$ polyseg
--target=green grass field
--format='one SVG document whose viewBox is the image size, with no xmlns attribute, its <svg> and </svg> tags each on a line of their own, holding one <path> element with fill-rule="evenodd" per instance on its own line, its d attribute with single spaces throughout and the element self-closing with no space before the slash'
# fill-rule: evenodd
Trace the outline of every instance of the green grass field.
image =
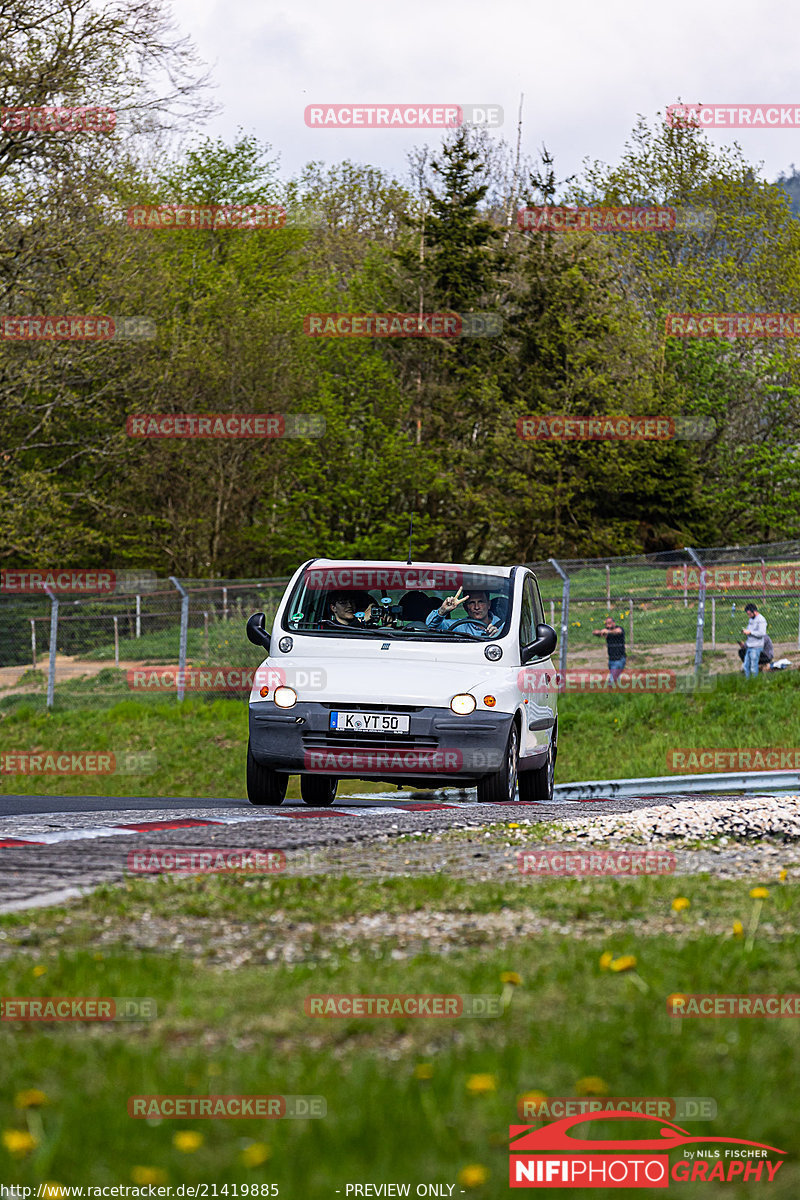
<svg viewBox="0 0 800 1200">
<path fill-rule="evenodd" d="M 586 1093 L 641 1097 L 710 1096 L 717 1104 L 716 1120 L 684 1123 L 693 1133 L 761 1140 L 790 1152 L 768 1193 L 778 1200 L 795 1200 L 800 1183 L 793 1089 L 777 1085 L 800 1050 L 797 1020 L 677 1019 L 667 1014 L 666 997 L 673 993 L 791 992 L 795 990 L 798 936 L 793 926 L 798 886 L 773 882 L 752 950 L 732 932 L 735 919 L 748 923 L 754 904 L 747 884 L 705 879 L 555 880 L 489 884 L 444 879 L 266 879 L 220 876 L 174 882 L 130 882 L 123 889 L 105 888 L 67 909 L 0 917 L 3 996 L 151 996 L 158 1006 L 156 1020 L 125 1024 L 3 1022 L 0 1034 L 5 1066 L 0 1103 L 0 1171 L 5 1183 L 277 1184 L 282 1197 L 328 1198 L 352 1183 L 411 1182 L 454 1185 L 454 1192 L 499 1198 L 508 1186 L 507 1138 L 519 1098 L 532 1090 L 550 1097 Z M 506 1011 L 495 1019 L 313 1018 L 303 1010 L 309 994 L 506 994 Z M 325 1097 L 327 1116 L 303 1120 L 130 1119 L 127 1097 L 149 1095 L 281 1094 Z M 402 948 L 395 935 L 354 929 L 358 918 L 416 919 L 431 930 L 496 911 L 560 922 L 562 933 L 505 941 L 474 931 L 463 946 Z M 194 937 L 194 951 L 137 949 L 138 931 L 164 925 L 169 938 Z M 224 936 L 244 938 L 245 961 L 217 960 L 202 944 Z M 606 952 L 635 957 L 633 970 L 602 970 L 599 957 Z M 603 1124 L 606 1137 L 642 1136 L 640 1127 Z M 714 1186 L 681 1184 L 686 1197 L 717 1196 Z M 731 1183 L 725 1195 L 756 1196 L 759 1185 Z M 692 901 L 680 918 L 670 908 L 679 893 Z M 291 961 L 280 959 L 286 941 L 296 945 Z M 638 928 L 646 918 L 658 925 L 647 937 Z M 27 1149 L 9 1152 L 8 1133 Z M 519 983 L 500 982 L 506 972 L 516 973 Z"/>
<path fill-rule="evenodd" d="M 119 756 L 127 752 L 153 753 L 156 769 L 143 775 L 7 776 L 7 788 L 22 794 L 56 794 L 198 796 L 244 796 L 244 766 L 247 738 L 247 701 L 192 696 L 179 705 L 174 697 L 145 696 L 132 700 L 122 675 L 106 671 L 107 708 L 89 707 L 96 695 L 91 682 L 71 685 L 67 702 L 48 715 L 41 701 L 22 696 L 7 698 L 0 707 L 0 751 L 110 751 Z M 566 694 L 559 698 L 559 747 L 557 782 L 668 775 L 667 752 L 676 748 L 800 747 L 800 673 L 788 672 L 760 676 L 749 683 L 740 675 L 720 676 L 713 690 L 691 694 L 624 694 L 611 692 Z M 365 789 L 364 783 L 342 783 L 341 794 Z M 289 796 L 299 796 L 296 776 L 291 779 Z"/>
</svg>

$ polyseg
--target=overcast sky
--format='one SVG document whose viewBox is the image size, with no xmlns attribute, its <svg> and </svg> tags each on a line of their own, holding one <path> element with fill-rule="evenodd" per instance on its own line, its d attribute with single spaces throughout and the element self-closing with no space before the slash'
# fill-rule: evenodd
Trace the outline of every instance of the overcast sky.
<svg viewBox="0 0 800 1200">
<path fill-rule="evenodd" d="M 349 158 L 404 175 L 407 151 L 414 145 L 439 144 L 441 134 L 401 129 L 308 129 L 303 109 L 310 103 L 489 103 L 502 105 L 505 121 L 498 134 L 514 144 L 520 93 L 524 93 L 523 151 L 534 156 L 543 142 L 554 155 L 560 179 L 579 170 L 584 157 L 616 163 L 639 112 L 651 119 L 671 102 L 800 104 L 800 73 L 797 67 L 800 14 L 777 0 L 762 0 L 759 6 L 739 0 L 676 0 L 650 5 L 627 0 L 571 0 L 546 4 L 538 0 L 405 0 L 396 4 L 348 0 L 172 0 L 175 19 L 211 68 L 222 110 L 207 131 L 232 141 L 239 127 L 270 143 L 279 154 L 283 176 L 294 173 L 311 158 L 331 162 Z M 764 174 L 771 179 L 800 158 L 800 127 L 768 130 L 709 130 L 712 141 L 722 144 L 738 140 L 750 162 L 764 162 Z"/>
</svg>

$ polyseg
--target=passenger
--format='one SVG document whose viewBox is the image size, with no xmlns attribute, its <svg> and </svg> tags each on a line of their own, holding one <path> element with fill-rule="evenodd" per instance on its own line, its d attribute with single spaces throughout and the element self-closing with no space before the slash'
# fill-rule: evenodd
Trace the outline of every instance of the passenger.
<svg viewBox="0 0 800 1200">
<path fill-rule="evenodd" d="M 326 614 L 325 624 L 336 626 L 361 626 L 370 620 L 372 612 L 372 603 L 365 610 L 363 620 L 357 619 L 353 594 L 348 592 L 334 592 L 329 595 L 326 602 Z"/>
<path fill-rule="evenodd" d="M 466 596 L 461 595 L 461 586 L 458 593 L 443 600 L 439 608 L 429 614 L 426 621 L 428 628 L 434 631 L 447 632 L 458 626 L 457 631 L 477 637 L 491 637 L 497 634 L 502 623 L 499 617 L 491 610 L 490 595 L 486 590 L 473 590 Z M 447 614 L 463 603 L 468 617 L 455 621 L 446 619 Z"/>
</svg>

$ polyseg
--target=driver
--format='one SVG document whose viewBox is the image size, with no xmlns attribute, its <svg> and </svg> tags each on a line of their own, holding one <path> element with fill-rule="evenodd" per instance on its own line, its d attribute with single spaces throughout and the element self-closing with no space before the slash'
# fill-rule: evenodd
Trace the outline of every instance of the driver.
<svg viewBox="0 0 800 1200">
<path fill-rule="evenodd" d="M 464 597 L 460 586 L 458 593 L 443 600 L 441 606 L 430 613 L 426 620 L 427 627 L 432 630 L 447 632 L 458 626 L 459 631 L 477 637 L 491 637 L 496 635 L 502 623 L 497 615 L 491 611 L 489 593 L 484 590 L 474 590 Z M 446 615 L 463 603 L 468 618 L 454 621 L 446 619 Z"/>
</svg>

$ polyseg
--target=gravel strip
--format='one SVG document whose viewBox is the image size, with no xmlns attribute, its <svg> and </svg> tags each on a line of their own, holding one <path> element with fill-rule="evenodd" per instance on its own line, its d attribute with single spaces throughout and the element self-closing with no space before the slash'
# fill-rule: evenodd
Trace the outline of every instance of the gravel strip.
<svg viewBox="0 0 800 1200">
<path fill-rule="evenodd" d="M 662 843 L 665 839 L 680 840 L 705 840 L 711 838 L 774 838 L 786 843 L 800 840 L 800 795 L 770 795 L 700 801 L 681 801 L 669 806 L 655 805 L 630 812 L 623 818 L 611 815 L 578 822 L 568 818 L 557 823 L 561 833 L 556 834 L 554 840 L 563 840 L 568 836 L 604 841 L 615 836 L 624 836 L 626 840 L 647 844 Z"/>
</svg>

